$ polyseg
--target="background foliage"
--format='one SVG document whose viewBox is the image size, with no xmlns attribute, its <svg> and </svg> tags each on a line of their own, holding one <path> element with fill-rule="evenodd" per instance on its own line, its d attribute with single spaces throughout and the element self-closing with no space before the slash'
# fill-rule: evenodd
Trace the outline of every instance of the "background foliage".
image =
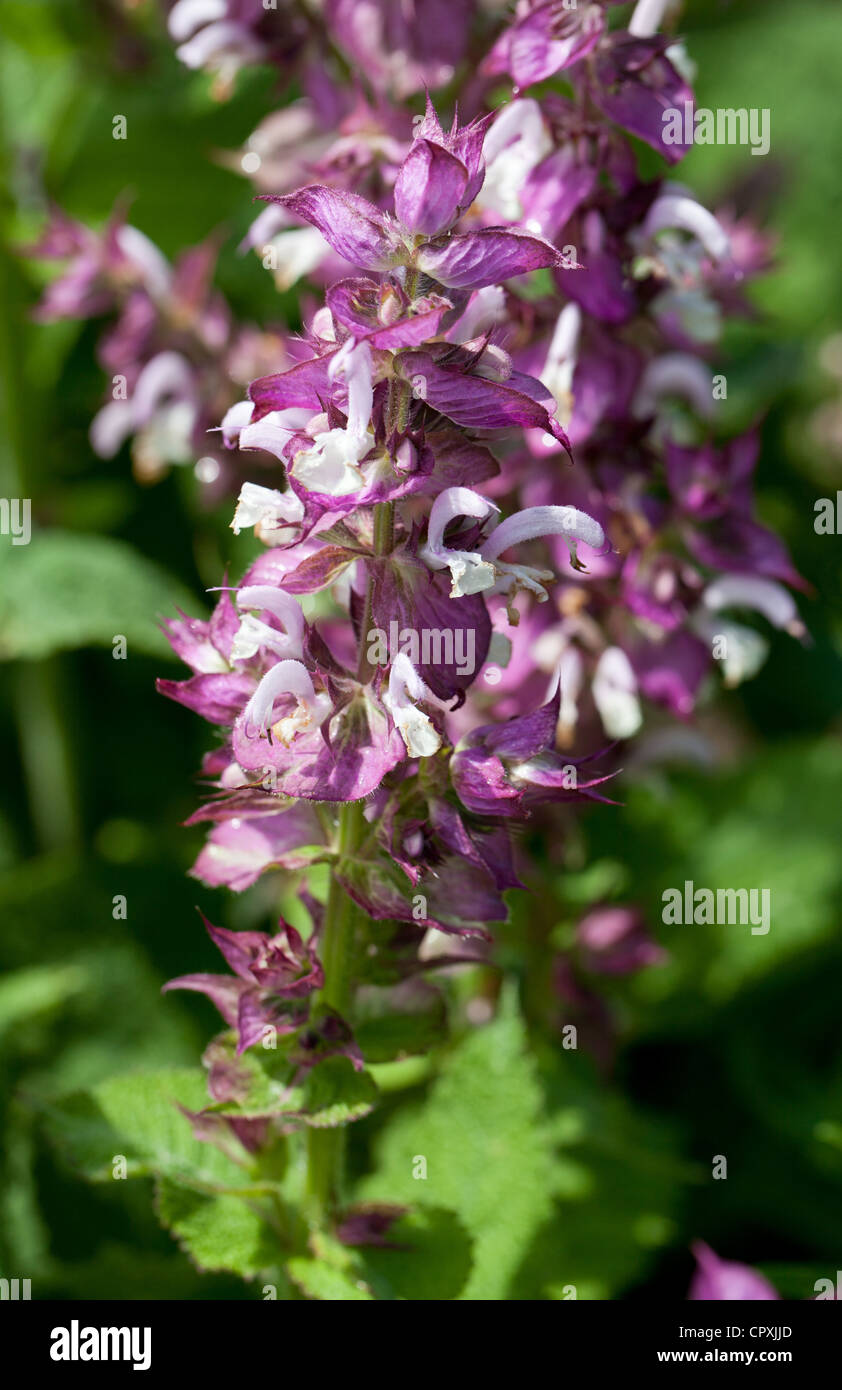
<svg viewBox="0 0 842 1390">
<path fill-rule="evenodd" d="M 632 760 L 622 780 L 623 809 L 600 806 L 536 845 L 535 898 L 517 901 L 487 993 L 498 1001 L 493 1022 L 470 1023 L 456 982 L 452 988 L 453 1045 L 432 1058 L 382 1072 L 383 1105 L 350 1131 L 357 1196 L 425 1204 L 409 1225 L 422 1259 L 374 1250 L 364 1273 L 380 1298 L 561 1299 L 571 1283 L 581 1297 L 685 1297 L 693 1238 L 764 1269 L 785 1296 L 804 1298 L 842 1263 L 842 1061 L 837 1000 L 840 963 L 839 719 L 842 661 L 838 539 L 813 533 L 814 500 L 842 488 L 842 382 L 829 368 L 828 338 L 841 330 L 838 54 L 842 20 L 827 0 L 699 2 L 688 5 L 684 29 L 698 72 L 699 104 L 771 108 L 772 153 L 761 161 L 739 147 L 696 148 L 680 172 L 711 203 L 748 202 L 780 236 L 779 267 L 756 292 L 758 319 L 732 327 L 722 355 L 734 420 L 744 424 L 767 411 L 759 480 L 762 516 L 784 535 L 816 594 L 801 606 L 814 640 L 806 649 L 781 635 L 762 674 L 701 720 L 721 762 L 703 771 Z M 249 558 L 227 529 L 226 508 L 194 520 L 196 482 L 187 468 L 146 489 L 132 481 L 127 460 L 98 461 L 86 433 L 104 385 L 94 359 L 95 325 L 31 323 L 40 272 L 15 254 L 43 219 L 43 191 L 74 215 L 100 225 L 117 196 L 133 194 L 132 220 L 170 256 L 219 227 L 224 238 L 218 280 L 238 315 L 269 326 L 296 312 L 253 259 L 234 250 L 253 215 L 246 183 L 222 164 L 276 100 L 271 71 L 244 71 L 228 104 L 212 102 L 207 77 L 180 68 L 152 8 L 123 23 L 96 0 L 3 0 L 0 117 L 3 130 L 0 493 L 32 498 L 38 531 L 28 549 L 0 543 L 0 868 L 0 1042 L 4 1055 L 0 1260 L 3 1275 L 32 1278 L 36 1297 L 261 1297 L 250 1276 L 270 1259 L 247 1201 L 174 1184 L 187 1156 L 144 1133 L 151 1081 L 124 1114 L 106 1078 L 193 1066 L 213 1024 L 206 1000 L 157 993 L 169 975 L 216 965 L 193 908 L 228 926 L 264 925 L 273 906 L 265 881 L 236 901 L 185 878 L 202 834 L 177 828 L 196 802 L 192 776 L 204 746 L 197 721 L 152 691 L 171 661 L 154 619 L 180 603 L 201 613 L 204 589 Z M 620 1040 L 609 1074 L 547 1027 L 550 960 L 582 910 L 595 898 L 638 901 L 670 960 L 605 990 Z M 684 880 L 772 887 L 773 928 L 766 938 L 735 928 L 671 929 L 660 925 L 660 892 Z M 294 1289 L 328 1298 L 365 1297 L 342 1270 L 297 1261 Z M 139 1181 L 87 1184 L 105 1149 L 126 1154 Z M 222 1203 L 228 1232 L 223 1252 L 207 1240 L 209 1203 Z M 210 1185 L 226 1183 L 213 1150 L 201 1145 Z M 151 1183 L 179 1242 L 162 1231 L 150 1198 Z M 728 1181 L 711 1181 L 712 1155 L 728 1156 Z M 128 636 L 129 660 L 111 660 L 113 634 Z M 129 139 L 112 140 L 113 114 L 127 116 Z M 58 1103 L 58 1098 L 91 1086 L 96 1101 Z M 423 1198 L 409 1159 L 427 1157 Z M 128 898 L 127 921 L 112 918 L 115 894 Z"/>
</svg>

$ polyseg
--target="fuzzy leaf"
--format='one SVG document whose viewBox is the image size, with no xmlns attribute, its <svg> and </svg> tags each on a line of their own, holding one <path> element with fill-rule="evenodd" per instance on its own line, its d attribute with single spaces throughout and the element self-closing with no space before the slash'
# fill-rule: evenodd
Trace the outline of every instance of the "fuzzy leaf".
<svg viewBox="0 0 842 1390">
<path fill-rule="evenodd" d="M 296 1065 L 288 1060 L 288 1051 L 294 1040 L 281 1038 L 277 1049 L 252 1048 L 235 1058 L 233 1034 L 223 1034 L 214 1043 L 219 1061 L 227 1054 L 229 1065 L 238 1073 L 238 1099 L 210 1107 L 213 1113 L 248 1118 L 260 1118 L 283 1114 L 286 1125 L 328 1128 L 354 1121 L 370 1113 L 377 1099 L 377 1087 L 370 1073 L 356 1071 L 347 1056 L 330 1056 L 312 1068 L 303 1084 L 290 1086 Z"/>
<path fill-rule="evenodd" d="M 114 1156 L 125 1156 L 128 1176 L 166 1176 L 186 1184 L 221 1189 L 242 1185 L 242 1170 L 212 1144 L 194 1139 L 190 1123 L 178 1108 L 179 1103 L 192 1111 L 203 1109 L 208 1103 L 206 1080 L 201 1071 L 184 1069 L 126 1076 L 104 1082 L 85 1092 L 79 1092 L 43 1107 L 50 1132 L 71 1163 L 96 1182 L 112 1178 Z"/>
<path fill-rule="evenodd" d="M 321 1063 L 310 1073 L 305 1089 L 305 1113 L 301 1116 L 305 1123 L 315 1128 L 330 1128 L 353 1122 L 371 1112 L 377 1100 L 377 1086 L 368 1071 L 357 1072 L 347 1057 L 331 1057 Z"/>
<path fill-rule="evenodd" d="M 126 637 L 128 650 L 167 657 L 171 649 L 155 621 L 178 604 L 195 613 L 196 602 L 172 577 L 123 542 L 108 537 L 56 531 L 36 532 L 27 546 L 13 546 L 4 537 L 0 546 L 0 659 L 39 659 L 58 651 L 96 645 L 110 648 L 116 635 Z"/>
<path fill-rule="evenodd" d="M 163 1177 L 156 1186 L 156 1209 L 160 1220 L 170 1231 L 182 1249 L 202 1271 L 226 1270 L 250 1278 L 270 1267 L 277 1256 L 270 1243 L 268 1228 L 258 1213 L 244 1199 L 228 1195 L 210 1195 L 199 1193 Z"/>
<path fill-rule="evenodd" d="M 472 1239 L 456 1215 L 447 1210 L 419 1207 L 404 1216 L 388 1230 L 388 1246 L 364 1248 L 362 1263 L 366 1278 L 378 1299 L 424 1301 L 450 1301 L 458 1298 L 470 1274 L 472 1265 Z"/>
<path fill-rule="evenodd" d="M 509 1001 L 493 1023 L 470 1034 L 447 1059 L 426 1103 L 399 1113 L 379 1141 L 379 1172 L 364 1181 L 357 1196 L 367 1201 L 417 1203 L 421 1189 L 426 1203 L 455 1211 L 475 1241 L 475 1267 L 460 1297 L 469 1300 L 498 1300 L 504 1298 L 510 1281 L 551 1208 L 552 1140 L 541 1118 L 541 1092 L 532 1062 L 525 1053 L 526 1032 L 514 1005 Z M 426 1181 L 412 1176 L 418 1158 L 426 1159 Z"/>
<path fill-rule="evenodd" d="M 0 1035 L 33 1016 L 51 1012 L 82 990 L 86 982 L 84 971 L 72 965 L 41 965 L 13 972 L 0 979 Z"/>
<path fill-rule="evenodd" d="M 356 1004 L 355 1037 L 367 1062 L 382 1063 L 406 1056 L 425 1054 L 445 1037 L 446 1013 L 443 996 L 436 988 L 425 982 L 412 980 L 389 990 L 378 987 L 360 990 Z"/>
<path fill-rule="evenodd" d="M 288 1275 L 309 1299 L 324 1301 L 371 1301 L 373 1296 L 360 1279 L 356 1280 L 349 1274 L 323 1261 L 300 1257 L 289 1260 L 286 1267 Z"/>
</svg>

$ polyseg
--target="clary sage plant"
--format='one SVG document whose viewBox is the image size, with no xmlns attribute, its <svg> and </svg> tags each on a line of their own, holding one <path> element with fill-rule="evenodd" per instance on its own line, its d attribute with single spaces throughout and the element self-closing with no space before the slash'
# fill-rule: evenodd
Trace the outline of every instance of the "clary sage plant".
<svg viewBox="0 0 842 1390">
<path fill-rule="evenodd" d="M 733 609 L 801 635 L 791 588 L 801 584 L 780 541 L 752 515 L 757 435 L 722 439 L 716 410 L 726 388 L 713 366 L 723 319 L 745 312 L 745 283 L 768 264 L 769 245 L 749 224 L 706 210 L 676 178 L 693 71 L 663 1 L 497 5 L 469 0 L 264 5 L 223 0 L 177 0 L 167 18 L 182 63 L 211 71 L 222 95 L 245 64 L 270 62 L 305 92 L 264 120 L 241 159 L 264 203 L 247 238 L 283 290 L 306 280 L 301 334 L 239 326 L 212 285 L 213 249 L 194 248 L 173 268 L 119 211 L 101 237 L 56 214 L 38 250 L 71 260 L 43 302 L 43 316 L 117 314 L 100 348 L 104 368 L 129 383 L 93 420 L 93 448 L 108 456 L 130 437 L 136 468 L 147 478 L 201 455 L 200 480 L 265 547 L 236 583 L 222 574 L 212 616 L 167 621 L 168 640 L 192 674 L 159 688 L 217 730 L 201 771 L 213 789 L 191 818 L 209 829 L 193 874 L 239 894 L 267 874 L 301 910 L 264 932 L 205 925 L 225 971 L 181 974 L 166 987 L 206 994 L 225 1025 L 205 1051 L 206 1084 L 171 1088 L 197 1139 L 159 1190 L 160 1216 L 208 1267 L 233 1267 L 314 1297 L 383 1297 L 359 1254 L 371 1245 L 411 1251 L 420 1229 L 391 1198 L 350 1204 L 348 1128 L 379 1106 L 374 1070 L 441 1045 L 447 983 L 467 964 L 490 962 L 527 873 L 524 824 L 552 835 L 557 804 L 622 799 L 613 788 L 626 748 L 659 706 L 679 726 L 720 676 L 732 685 L 759 669 L 767 643 Z M 663 954 L 633 909 L 596 907 L 580 931 L 598 974 L 649 969 Z M 728 1268 L 703 1246 L 705 1288 Z M 196 1192 L 208 1199 L 200 1240 L 192 1223 Z M 575 986 L 559 975 L 558 998 L 576 1004 Z M 224 1259 L 226 1242 L 248 1246 L 239 1262 Z"/>
</svg>

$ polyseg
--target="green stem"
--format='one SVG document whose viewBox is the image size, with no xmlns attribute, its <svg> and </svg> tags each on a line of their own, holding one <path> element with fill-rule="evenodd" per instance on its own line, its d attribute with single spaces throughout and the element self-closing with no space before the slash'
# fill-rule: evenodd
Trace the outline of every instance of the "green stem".
<svg viewBox="0 0 842 1390">
<path fill-rule="evenodd" d="M 31 817 L 40 850 L 47 851 L 66 848 L 79 843 L 81 835 L 80 818 L 66 715 L 66 702 L 63 698 L 61 683 L 62 670 L 57 658 L 48 658 L 38 662 L 19 662 L 16 668 L 14 690 L 19 746 L 27 787 Z"/>
<path fill-rule="evenodd" d="M 351 1006 L 354 933 L 357 907 L 334 876 L 330 884 L 322 933 L 321 960 L 324 972 L 324 983 L 317 1000 L 347 1018 Z M 324 1228 L 337 1209 L 344 1167 L 345 1137 L 343 1128 L 310 1129 L 307 1138 L 307 1204 L 311 1225 Z M 344 803 L 339 810 L 336 846 L 339 861 L 354 854 L 363 840 L 366 828 L 363 801 Z M 374 553 L 379 556 L 390 554 L 394 539 L 394 504 L 382 503 L 374 507 Z M 358 678 L 363 682 L 370 674 L 366 664 L 367 634 L 371 624 L 372 582 L 369 578 L 360 639 L 360 663 Z"/>
<path fill-rule="evenodd" d="M 416 297 L 420 277 L 420 273 L 416 267 L 407 267 L 404 282 L 404 290 L 411 301 Z"/>
<path fill-rule="evenodd" d="M 348 1014 L 351 996 L 354 932 L 356 906 L 334 877 L 331 882 L 324 920 L 321 956 L 325 981 L 317 1000 L 344 1015 Z M 326 1225 L 337 1208 L 344 1164 L 345 1138 L 343 1128 L 310 1129 L 307 1138 L 307 1190 L 309 1215 L 312 1224 L 321 1227 Z M 337 846 L 340 858 L 352 854 L 358 847 L 365 829 L 362 802 L 347 802 L 339 811 Z"/>
<path fill-rule="evenodd" d="M 374 546 L 375 554 L 379 556 L 388 554 L 392 550 L 394 535 L 394 502 L 384 502 L 375 506 L 374 513 Z"/>
<path fill-rule="evenodd" d="M 348 1008 L 350 996 L 350 971 L 355 905 L 334 876 L 331 881 L 323 928 L 321 958 L 324 971 L 324 985 L 318 997 L 320 1002 L 341 1013 Z M 339 811 L 337 846 L 340 861 L 352 854 L 358 847 L 365 829 L 364 802 L 345 802 Z"/>
<path fill-rule="evenodd" d="M 18 661 L 14 674 L 12 700 L 19 733 L 19 748 L 33 828 L 39 850 L 48 851 L 78 843 L 81 832 L 76 780 L 71 756 L 67 703 L 62 684 L 68 670 L 59 657 L 34 662 Z M 0 496 L 31 499 L 36 507 L 41 485 L 35 461 L 41 455 L 38 423 L 41 419 L 42 395 L 27 391 L 23 371 L 27 342 L 22 345 L 20 323 L 25 321 L 23 282 L 3 237 L 0 241 L 0 299 L 9 307 L 0 324 L 0 417 L 4 422 L 0 435 Z M 6 193 L 0 193 L 0 224 L 7 226 L 13 213 Z M 4 169 L 0 167 L 0 191 L 4 186 Z"/>
<path fill-rule="evenodd" d="M 390 554 L 394 541 L 394 505 L 391 501 L 375 505 L 374 511 L 373 549 L 376 556 L 384 556 Z M 362 625 L 360 630 L 359 659 L 357 678 L 360 682 L 367 682 L 373 673 L 367 657 L 369 639 L 368 635 L 372 626 L 372 608 L 373 586 L 370 577 L 366 593 Z"/>
</svg>

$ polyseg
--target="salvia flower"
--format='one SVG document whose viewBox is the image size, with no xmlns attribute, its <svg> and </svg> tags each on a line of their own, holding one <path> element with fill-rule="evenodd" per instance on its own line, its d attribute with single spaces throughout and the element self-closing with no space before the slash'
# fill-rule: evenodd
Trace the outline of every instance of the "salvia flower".
<svg viewBox="0 0 842 1390">
<path fill-rule="evenodd" d="M 419 270 L 445 287 L 464 290 L 477 289 L 544 267 L 562 265 L 564 256 L 546 240 L 511 227 L 483 227 L 459 233 L 450 229 L 479 194 L 484 174 L 481 153 L 487 120 L 461 130 L 456 126 L 445 138 L 434 112 L 430 110 L 397 174 L 394 193 L 395 219 L 356 193 L 314 184 L 285 195 L 260 195 L 316 228 L 339 256 L 367 271 Z"/>
<path fill-rule="evenodd" d="M 515 823 L 548 815 L 555 804 L 600 800 L 617 764 L 613 743 L 636 738 L 657 704 L 663 721 L 689 719 L 712 685 L 715 638 L 725 637 L 728 684 L 757 669 L 767 638 L 732 614 L 804 637 L 789 587 L 804 587 L 780 541 L 753 516 L 757 431 L 723 444 L 713 384 L 723 319 L 749 310 L 742 286 L 768 262 L 765 238 L 657 171 L 643 179 L 631 135 L 676 166 L 687 147 L 665 139 L 664 113 L 692 105 L 686 54 L 661 28 L 666 0 L 641 0 L 622 29 L 612 0 L 521 0 L 515 9 L 467 0 L 340 0 L 270 7 L 234 0 L 180 0 L 168 7 L 169 30 L 183 64 L 215 73 L 215 95 L 225 95 L 242 65 L 270 62 L 305 95 L 269 115 L 231 162 L 251 176 L 264 207 L 246 238 L 283 289 L 307 276 L 300 334 L 239 325 L 211 283 L 217 246 L 194 247 L 172 265 L 118 212 L 99 236 L 56 213 L 36 253 L 67 262 L 37 311 L 43 317 L 111 315 L 98 355 L 107 377 L 125 382 L 92 421 L 93 447 L 108 458 L 130 441 L 137 474 L 148 478 L 195 459 L 233 503 L 232 532 L 252 531 L 265 548 L 237 585 L 225 583 L 207 620 L 178 615 L 164 630 L 191 674 L 158 688 L 213 725 L 217 738 L 201 765 L 212 792 L 190 819 L 209 833 L 192 871 L 203 883 L 243 892 L 266 874 L 300 875 L 316 864 L 330 872 L 330 895 L 307 941 L 283 921 L 277 934 L 207 928 L 233 973 L 182 975 L 167 986 L 206 993 L 237 1037 L 217 1039 L 206 1054 L 213 1111 L 192 1116 L 203 1138 L 225 1131 L 249 1157 L 278 1137 L 267 1117 L 233 1113 L 248 1091 L 252 1048 L 268 1035 L 283 1035 L 289 1084 L 365 1065 L 351 1026 L 321 995 L 387 989 L 391 1006 L 442 1003 L 425 978 L 435 966 L 487 960 L 490 924 L 507 921 L 506 891 L 520 886 Z M 618 1031 L 599 991 L 600 977 L 630 973 L 662 958 L 635 907 L 597 905 L 579 921 L 573 958 L 556 962 L 556 993 L 610 1063 Z M 699 1246 L 692 1297 L 776 1297 L 763 1279 Z M 416 119 L 403 96 L 453 82 L 462 115 L 443 125 L 430 97 Z M 350 1241 L 383 1240 L 393 1216 L 347 1216 L 339 1234 Z M 354 978 L 337 980 L 337 932 L 355 917 L 346 963 Z M 491 109 L 501 77 L 512 79 L 513 100 Z"/>
<path fill-rule="evenodd" d="M 420 552 L 422 558 L 431 569 L 449 568 L 452 577 L 451 596 L 456 597 L 483 591 L 510 593 L 519 588 L 526 589 L 544 602 L 548 596 L 544 584 L 552 580 L 553 572 L 502 561 L 501 555 L 522 542 L 557 535 L 562 536 L 568 546 L 573 569 L 585 569 L 577 554 L 578 542 L 598 550 L 605 542 L 604 530 L 595 519 L 572 507 L 537 507 L 518 512 L 496 525 L 475 550 L 452 548 L 445 544 L 444 534 L 449 524 L 460 517 L 484 519 L 495 516 L 498 509 L 486 499 L 466 488 L 451 488 L 440 494 L 430 513 L 426 546 Z"/>
<path fill-rule="evenodd" d="M 384 700 L 405 743 L 410 757 L 428 757 L 437 751 L 441 744 L 441 738 L 428 715 L 417 704 L 429 696 L 429 691 L 406 655 L 400 651 L 393 660 L 390 669 L 388 688 Z"/>
</svg>

